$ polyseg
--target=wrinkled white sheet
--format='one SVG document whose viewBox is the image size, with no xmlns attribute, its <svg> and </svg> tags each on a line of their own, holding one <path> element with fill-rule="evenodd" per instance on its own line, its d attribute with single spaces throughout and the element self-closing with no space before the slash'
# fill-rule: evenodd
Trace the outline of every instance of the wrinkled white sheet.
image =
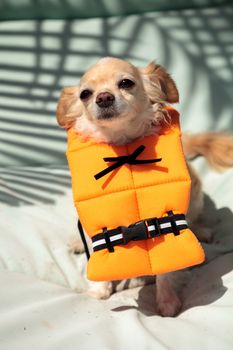
<svg viewBox="0 0 233 350">
<path fill-rule="evenodd" d="M 0 279 L 1 283 L 0 294 L 0 349 L 8 350 L 21 349 L 92 349 L 180 349 L 233 349 L 232 327 L 233 323 L 233 208 L 232 194 L 233 182 L 233 169 L 221 175 L 201 169 L 204 174 L 204 186 L 207 193 L 205 215 L 209 224 L 215 230 L 214 243 L 204 245 L 207 255 L 207 261 L 205 265 L 193 269 L 188 284 L 183 291 L 184 306 L 180 315 L 175 318 L 163 318 L 157 315 L 154 300 L 154 286 L 152 285 L 115 293 L 109 300 L 103 301 L 96 300 L 84 294 L 87 284 L 85 277 L 85 255 L 72 255 L 67 244 L 76 234 L 76 216 L 73 208 L 70 189 L 64 189 L 63 196 L 55 192 L 49 196 L 55 203 L 46 205 L 38 202 L 33 205 L 24 204 L 17 207 L 1 204 L 0 209 Z M 58 174 L 58 170 L 50 169 L 38 169 L 44 176 Z M 197 167 L 203 168 L 202 161 L 196 163 Z M 7 178 L 6 174 L 2 177 Z"/>
</svg>

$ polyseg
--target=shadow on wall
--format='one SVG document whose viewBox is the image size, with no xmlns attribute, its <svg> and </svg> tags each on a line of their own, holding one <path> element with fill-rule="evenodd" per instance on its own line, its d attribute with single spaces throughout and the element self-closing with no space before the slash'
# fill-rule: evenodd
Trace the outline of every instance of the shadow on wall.
<svg viewBox="0 0 233 350">
<path fill-rule="evenodd" d="M 207 102 L 211 111 L 212 120 L 208 127 L 215 130 L 218 120 L 225 117 L 226 109 L 230 110 L 232 106 L 233 62 L 232 7 L 228 6 L 216 9 L 196 10 L 150 13 L 139 16 L 117 17 L 101 19 L 62 21 L 26 21 L 4 22 L 0 23 L 0 150 L 0 167 L 15 166 L 65 165 L 66 133 L 57 127 L 55 117 L 55 110 L 58 97 L 63 86 L 75 85 L 87 67 L 103 56 L 116 56 L 133 62 L 142 66 L 160 55 L 160 62 L 171 72 L 178 63 L 174 52 L 179 52 L 184 63 L 189 65 L 189 76 L 181 77 L 183 81 L 189 81 L 187 88 L 187 97 L 184 102 L 183 109 L 188 111 L 194 94 L 200 94 L 198 80 L 203 71 L 209 88 L 209 98 Z M 18 182 L 18 191 L 23 190 Z M 4 181 L 9 181 L 0 175 Z M 231 123 L 233 128 L 233 117 Z"/>
<path fill-rule="evenodd" d="M 193 95 L 197 92 L 198 70 L 204 71 L 207 77 L 210 96 L 209 100 L 213 122 L 210 127 L 214 128 L 215 121 L 222 116 L 226 107 L 232 107 L 233 59 L 232 14 L 229 7 L 218 9 L 156 13 L 146 14 L 141 16 L 121 17 L 102 19 L 63 21 L 29 21 L 3 22 L 0 26 L 0 87 L 1 99 L 0 103 L 1 145 L 0 165 L 17 165 L 64 164 L 65 133 L 57 128 L 55 118 L 56 101 L 63 86 L 77 84 L 79 77 L 88 66 L 102 56 L 117 56 L 142 65 L 160 54 L 163 63 L 169 71 L 175 65 L 174 50 L 178 50 L 182 53 L 184 61 L 188 61 L 191 68 L 189 72 L 190 76 L 186 77 L 189 81 L 187 98 L 184 102 L 184 108 L 188 108 Z"/>
</svg>

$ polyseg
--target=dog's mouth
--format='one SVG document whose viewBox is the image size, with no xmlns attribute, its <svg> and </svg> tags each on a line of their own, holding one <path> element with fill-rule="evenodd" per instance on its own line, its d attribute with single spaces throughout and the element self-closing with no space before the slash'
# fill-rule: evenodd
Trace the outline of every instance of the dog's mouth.
<svg viewBox="0 0 233 350">
<path fill-rule="evenodd" d="M 101 108 L 100 112 L 99 110 L 97 116 L 97 120 L 110 121 L 118 117 L 119 115 L 119 114 L 114 108 L 110 107 L 105 107 L 107 108 Z"/>
</svg>

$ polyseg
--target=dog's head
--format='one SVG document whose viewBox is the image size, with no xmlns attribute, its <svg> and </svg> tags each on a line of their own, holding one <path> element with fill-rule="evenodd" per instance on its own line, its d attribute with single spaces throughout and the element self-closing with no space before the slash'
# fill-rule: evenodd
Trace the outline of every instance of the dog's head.
<svg viewBox="0 0 233 350">
<path fill-rule="evenodd" d="M 178 92 L 174 82 L 164 68 L 151 62 L 145 69 L 140 69 L 125 61 L 114 58 L 103 58 L 86 72 L 81 79 L 79 86 L 65 88 L 62 92 L 57 109 L 57 119 L 60 126 L 67 128 L 74 126 L 77 132 L 85 136 L 89 136 L 99 141 L 118 144 L 128 142 L 137 137 L 150 133 L 159 123 L 164 116 L 163 108 L 166 103 L 173 103 L 178 102 Z"/>
</svg>

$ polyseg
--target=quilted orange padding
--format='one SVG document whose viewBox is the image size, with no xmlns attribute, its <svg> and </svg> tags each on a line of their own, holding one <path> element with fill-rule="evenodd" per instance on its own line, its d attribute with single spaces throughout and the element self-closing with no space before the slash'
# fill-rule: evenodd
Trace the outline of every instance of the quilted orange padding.
<svg viewBox="0 0 233 350">
<path fill-rule="evenodd" d="M 101 232 L 103 228 L 113 229 L 119 226 L 127 226 L 138 221 L 152 217 L 159 217 L 166 216 L 168 211 L 172 210 L 175 214 L 186 213 L 189 205 L 190 187 L 190 179 L 183 153 L 180 137 L 179 114 L 174 109 L 168 108 L 172 123 L 169 127 L 164 126 L 159 136 L 148 136 L 126 145 L 115 146 L 102 143 L 97 144 L 90 140 L 85 142 L 72 128 L 68 132 L 68 141 L 67 156 L 72 178 L 72 185 L 74 201 L 82 224 L 87 234 L 91 237 Z M 111 253 L 106 249 L 99 250 L 92 254 L 88 263 L 87 275 L 90 280 L 103 281 L 125 279 L 142 275 L 155 275 L 180 269 L 204 262 L 204 253 L 196 237 L 189 229 L 184 229 L 176 236 L 172 233 L 140 241 L 132 241 L 126 245 L 121 245 L 114 247 L 115 251 Z M 136 159 L 143 159 L 162 158 L 162 162 L 149 164 L 131 165 L 124 165 L 101 178 L 97 181 L 93 176 L 107 167 L 103 157 L 116 157 L 131 154 L 136 148 L 142 144 L 146 146 L 145 151 Z"/>
</svg>

